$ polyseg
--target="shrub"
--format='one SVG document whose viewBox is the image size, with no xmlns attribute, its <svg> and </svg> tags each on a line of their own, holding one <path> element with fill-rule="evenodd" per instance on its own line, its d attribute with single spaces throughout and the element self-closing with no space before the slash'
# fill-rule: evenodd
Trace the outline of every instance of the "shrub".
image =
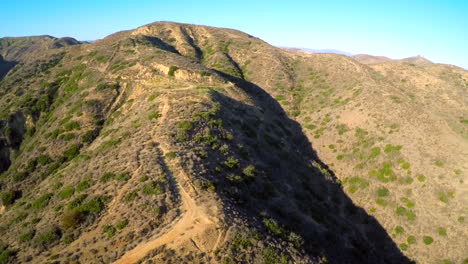
<svg viewBox="0 0 468 264">
<path fill-rule="evenodd" d="M 238 167 L 238 162 L 239 164 L 238 160 L 232 157 L 228 157 L 227 160 L 226 160 L 221 164 L 230 169 L 234 169 L 234 168 Z"/>
<path fill-rule="evenodd" d="M 394 230 L 396 234 L 403 234 L 404 232 L 404 228 L 400 226 L 396 226 Z"/>
<path fill-rule="evenodd" d="M 19 237 L 19 240 L 22 242 L 28 242 L 32 240 L 35 234 L 35 230 L 30 230 L 26 232 L 21 234 Z"/>
<path fill-rule="evenodd" d="M 34 200 L 31 204 L 31 208 L 34 209 L 41 209 L 47 206 L 50 200 L 53 195 L 52 193 L 48 193 L 41 195 L 38 199 Z"/>
<path fill-rule="evenodd" d="M 127 172 L 121 172 L 123 173 L 119 173 L 115 178 L 116 180 L 121 181 L 128 181 L 130 178 L 130 174 Z"/>
<path fill-rule="evenodd" d="M 165 154 L 165 157 L 168 159 L 174 159 L 176 157 L 176 153 L 174 152 L 169 152 Z"/>
<path fill-rule="evenodd" d="M 52 229 L 43 233 L 39 235 L 34 239 L 34 243 L 39 246 L 45 247 L 45 248 L 51 245 L 55 242 L 59 240 L 60 240 L 62 234 L 60 229 L 56 227 L 53 227 Z"/>
<path fill-rule="evenodd" d="M 111 225 L 104 225 L 103 227 L 102 225 L 103 233 L 107 235 L 107 238 L 110 238 L 114 236 L 116 232 L 115 228 Z"/>
<path fill-rule="evenodd" d="M 174 66 L 170 66 L 168 73 L 169 76 L 174 76 L 176 70 L 178 70 L 178 67 Z"/>
<path fill-rule="evenodd" d="M 101 212 L 104 208 L 104 201 L 103 197 L 97 197 L 79 206 L 79 210 L 85 212 L 89 213 L 93 213 L 97 214 Z"/>
<path fill-rule="evenodd" d="M 429 236 L 424 236 L 423 239 L 424 244 L 429 245 L 433 243 L 433 238 Z"/>
<path fill-rule="evenodd" d="M 336 158 L 338 160 L 342 160 L 344 157 L 344 155 L 340 154 L 341 155 L 337 155 Z"/>
<path fill-rule="evenodd" d="M 442 202 L 444 203 L 448 203 L 450 198 L 453 198 L 453 193 L 451 192 L 447 192 L 439 191 L 437 194 L 438 199 Z"/>
<path fill-rule="evenodd" d="M 18 182 L 22 181 L 27 178 L 28 174 L 25 172 L 18 172 L 14 174 L 12 178 L 13 178 L 13 181 Z"/>
<path fill-rule="evenodd" d="M 64 125 L 65 132 L 66 131 L 77 130 L 81 129 L 81 128 L 80 124 L 76 121 L 70 121 Z"/>
<path fill-rule="evenodd" d="M 415 244 L 416 242 L 416 238 L 413 236 L 408 236 L 407 239 L 407 243 L 410 244 Z"/>
<path fill-rule="evenodd" d="M 439 227 L 437 230 L 438 234 L 441 236 L 446 236 L 447 235 L 446 230 L 445 228 Z"/>
<path fill-rule="evenodd" d="M 416 216 L 413 211 L 412 211 L 400 206 L 399 205 L 396 209 L 396 215 L 400 216 L 404 216 L 409 220 L 411 221 L 415 219 L 416 217 Z"/>
<path fill-rule="evenodd" d="M 105 150 L 110 148 L 116 145 L 121 142 L 121 141 L 120 137 L 119 139 L 111 140 L 104 141 L 98 148 L 98 150 Z"/>
<path fill-rule="evenodd" d="M 76 157 L 79 153 L 81 146 L 78 144 L 74 144 L 76 145 L 73 145 L 66 150 L 65 149 L 64 153 L 63 153 L 66 158 L 67 161 L 69 161 Z"/>
<path fill-rule="evenodd" d="M 79 182 L 76 187 L 76 191 L 79 192 L 81 192 L 89 188 L 90 186 L 89 180 L 84 180 L 80 182 Z"/>
<path fill-rule="evenodd" d="M 383 187 L 382 187 L 377 190 L 377 194 L 379 197 L 383 197 L 388 196 L 389 192 L 387 188 Z"/>
<path fill-rule="evenodd" d="M 255 173 L 255 167 L 251 165 L 250 165 L 246 167 L 245 167 L 242 172 L 245 176 L 250 177 L 254 177 Z"/>
<path fill-rule="evenodd" d="M 283 234 L 283 232 L 282 228 L 278 225 L 276 221 L 272 219 L 264 219 L 263 222 L 268 231 L 275 235 L 277 235 L 279 236 Z"/>
<path fill-rule="evenodd" d="M 84 200 L 86 199 L 87 195 L 88 194 L 81 194 L 70 202 L 68 203 L 67 207 L 70 211 L 71 210 L 75 208 L 76 208 L 81 205 Z"/>
<path fill-rule="evenodd" d="M 44 165 L 48 164 L 52 162 L 52 159 L 47 155 L 40 155 L 37 157 L 37 161 L 38 165 Z"/>
<path fill-rule="evenodd" d="M 414 207 L 415 203 L 408 199 L 409 198 L 403 197 L 399 200 L 402 201 L 405 205 L 406 207 L 410 208 Z"/>
<path fill-rule="evenodd" d="M 124 220 L 119 221 L 116 225 L 115 227 L 119 230 L 121 230 L 125 228 L 128 224 L 128 220 L 126 219 L 122 219 Z"/>
<path fill-rule="evenodd" d="M 400 243 L 399 246 L 403 251 L 406 251 L 408 249 L 408 245 L 404 243 Z"/>
<path fill-rule="evenodd" d="M 375 147 L 371 149 L 369 156 L 369 158 L 374 158 L 378 156 L 380 154 L 381 150 L 379 147 Z"/>
<path fill-rule="evenodd" d="M 78 209 L 74 209 L 72 210 L 67 212 L 63 215 L 62 220 L 62 225 L 65 229 L 77 227 L 81 222 L 83 222 L 86 216 L 85 212 L 82 211 Z"/>
<path fill-rule="evenodd" d="M 105 174 L 101 176 L 100 181 L 100 182 L 105 183 L 113 179 L 114 179 L 115 175 L 115 174 L 110 172 L 106 172 Z"/>
<path fill-rule="evenodd" d="M 192 122 L 188 121 L 181 121 L 177 124 L 177 128 L 179 129 L 179 132 L 184 134 L 188 132 L 193 126 Z"/>
<path fill-rule="evenodd" d="M 444 163 L 442 161 L 438 160 L 435 162 L 435 165 L 439 167 L 443 167 Z"/>
<path fill-rule="evenodd" d="M 12 250 L 9 249 L 8 250 L 6 245 L 1 245 L 0 250 L 0 264 L 2 264 L 15 263 L 14 259 L 16 252 Z"/>
<path fill-rule="evenodd" d="M 388 154 L 390 154 L 398 152 L 400 149 L 401 151 L 402 146 L 398 145 L 395 145 L 387 144 L 384 149 L 384 152 Z"/>
<path fill-rule="evenodd" d="M 401 168 L 405 170 L 409 169 L 410 165 L 408 162 L 405 162 L 401 164 Z"/>
<path fill-rule="evenodd" d="M 59 194 L 60 199 L 62 199 L 62 200 L 70 198 L 72 195 L 73 197 L 74 191 L 75 193 L 75 188 L 71 186 L 66 186 Z"/>
<path fill-rule="evenodd" d="M 17 197 L 16 196 L 16 192 L 14 191 L 6 191 L 1 194 L 0 197 L 4 206 L 8 206 L 12 205 L 15 201 Z"/>
<path fill-rule="evenodd" d="M 143 194 L 148 195 L 158 195 L 163 193 L 163 191 L 160 185 L 155 182 L 151 182 L 144 185 L 142 189 Z"/>
<path fill-rule="evenodd" d="M 90 130 L 86 132 L 81 136 L 81 140 L 85 143 L 90 143 L 97 137 L 98 133 L 96 130 Z"/>
<path fill-rule="evenodd" d="M 151 120 L 158 118 L 160 116 L 159 113 L 155 112 L 150 112 L 147 117 L 150 121 Z"/>
<path fill-rule="evenodd" d="M 124 202 L 128 202 L 127 203 L 132 201 L 136 198 L 137 198 L 138 195 L 137 194 L 135 191 L 133 191 L 131 192 L 126 195 L 125 194 L 124 201 Z"/>
</svg>

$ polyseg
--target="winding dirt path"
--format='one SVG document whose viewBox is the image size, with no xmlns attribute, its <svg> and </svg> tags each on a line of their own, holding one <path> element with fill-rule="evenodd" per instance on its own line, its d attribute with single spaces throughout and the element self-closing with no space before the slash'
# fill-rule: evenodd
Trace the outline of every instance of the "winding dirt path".
<svg viewBox="0 0 468 264">
<path fill-rule="evenodd" d="M 144 242 L 131 250 L 126 252 L 121 258 L 114 262 L 114 264 L 125 264 L 134 263 L 144 257 L 152 250 L 165 245 L 171 248 L 177 248 L 182 245 L 187 245 L 187 242 L 191 243 L 194 248 L 203 252 L 210 252 L 218 246 L 223 235 L 222 232 L 216 231 L 217 219 L 208 213 L 206 206 L 200 206 L 190 194 L 195 195 L 196 191 L 191 184 L 188 176 L 181 170 L 177 171 L 173 169 L 172 171 L 178 173 L 173 176 L 180 194 L 182 216 L 171 224 L 167 226 L 147 242 Z M 163 105 L 161 111 L 160 123 L 164 122 L 171 106 L 167 97 L 162 99 Z M 163 155 L 169 152 L 168 148 L 161 143 L 159 146 Z M 207 230 L 213 233 L 217 233 L 215 237 L 206 236 Z M 173 167 L 173 164 L 168 164 L 168 167 Z"/>
</svg>

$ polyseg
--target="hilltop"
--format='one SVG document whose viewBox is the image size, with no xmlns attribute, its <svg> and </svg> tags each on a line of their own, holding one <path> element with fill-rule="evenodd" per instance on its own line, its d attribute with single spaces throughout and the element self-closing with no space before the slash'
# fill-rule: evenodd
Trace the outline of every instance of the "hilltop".
<svg viewBox="0 0 468 264">
<path fill-rule="evenodd" d="M 366 65 L 357 59 L 335 54 L 302 54 L 276 48 L 257 38 L 236 30 L 158 21 L 132 30 L 119 32 L 92 43 L 82 43 L 70 38 L 58 39 L 49 36 L 0 39 L 0 111 L 1 260 L 7 262 L 148 263 L 397 263 L 451 261 L 458 264 L 466 258 L 465 183 L 468 160 L 467 98 L 468 72 L 456 67 L 431 63 L 422 60 L 392 61 Z"/>
</svg>

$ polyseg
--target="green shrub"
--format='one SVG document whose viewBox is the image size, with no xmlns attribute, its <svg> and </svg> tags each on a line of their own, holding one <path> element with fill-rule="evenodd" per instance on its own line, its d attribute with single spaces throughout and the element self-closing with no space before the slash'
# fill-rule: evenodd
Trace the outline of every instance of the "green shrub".
<svg viewBox="0 0 468 264">
<path fill-rule="evenodd" d="M 0 196 L 1 200 L 3 205 L 7 207 L 13 204 L 15 200 L 15 192 L 11 191 L 5 191 L 7 192 L 3 192 Z"/>
<path fill-rule="evenodd" d="M 48 193 L 41 195 L 38 199 L 34 200 L 31 204 L 31 208 L 34 209 L 41 209 L 47 206 L 50 200 L 53 195 L 52 193 Z"/>
<path fill-rule="evenodd" d="M 446 230 L 445 228 L 439 227 L 437 230 L 438 234 L 441 236 L 446 236 L 447 235 Z"/>
<path fill-rule="evenodd" d="M 138 197 L 137 193 L 134 191 L 131 192 L 125 195 L 124 199 L 124 203 L 125 202 L 127 203 L 132 201 Z"/>
<path fill-rule="evenodd" d="M 110 238 L 114 236 L 116 232 L 116 229 L 111 225 L 104 225 L 103 227 L 102 225 L 103 233 L 107 235 L 107 238 Z"/>
<path fill-rule="evenodd" d="M 83 222 L 86 216 L 86 213 L 78 209 L 73 209 L 73 210 L 66 212 L 63 216 L 61 221 L 62 225 L 65 229 L 77 227 L 79 224 Z"/>
<path fill-rule="evenodd" d="M 178 67 L 174 66 L 170 66 L 168 73 L 169 76 L 173 76 L 175 75 L 175 71 L 179 70 L 178 69 Z"/>
<path fill-rule="evenodd" d="M 396 234 L 403 234 L 404 232 L 404 228 L 400 226 L 396 226 L 394 230 Z"/>
<path fill-rule="evenodd" d="M 75 193 L 75 188 L 72 186 L 67 186 L 62 189 L 62 190 L 59 194 L 60 199 L 62 199 L 62 200 L 70 198 L 72 195 L 73 197 L 74 191 Z"/>
<path fill-rule="evenodd" d="M 130 178 L 131 177 L 129 173 L 127 172 L 123 172 L 119 173 L 117 176 L 116 174 L 115 180 L 120 181 L 128 181 Z"/>
<path fill-rule="evenodd" d="M 159 113 L 155 112 L 150 112 L 147 117 L 150 121 L 151 120 L 158 118 L 160 116 Z"/>
<path fill-rule="evenodd" d="M 275 235 L 280 236 L 284 233 L 283 232 L 282 228 L 278 225 L 276 221 L 272 219 L 264 219 L 263 222 L 264 226 L 266 227 L 268 231 Z"/>
<path fill-rule="evenodd" d="M 409 169 L 410 165 L 408 162 L 405 162 L 401 164 L 401 168 L 405 170 Z"/>
<path fill-rule="evenodd" d="M 62 239 L 63 243 L 65 243 L 67 245 L 72 243 L 75 239 L 74 235 L 72 234 L 74 233 L 67 233 L 69 234 L 65 234 Z"/>
<path fill-rule="evenodd" d="M 12 250 L 8 249 L 6 245 L 1 245 L 0 250 L 0 264 L 3 264 L 16 263 L 15 258 L 16 252 Z"/>
<path fill-rule="evenodd" d="M 233 157 L 228 157 L 223 163 L 222 161 L 222 165 L 223 165 L 229 169 L 233 169 L 238 167 L 239 163 L 238 160 Z"/>
<path fill-rule="evenodd" d="M 404 243 L 400 243 L 399 246 L 401 249 L 401 250 L 406 251 L 408 249 L 408 245 Z"/>
<path fill-rule="evenodd" d="M 374 158 L 378 156 L 380 154 L 381 150 L 379 147 L 375 147 L 371 149 L 369 156 L 369 158 Z"/>
<path fill-rule="evenodd" d="M 107 62 L 109 58 L 105 56 L 100 56 L 96 58 L 96 62 L 97 61 L 100 63 L 105 63 Z"/>
<path fill-rule="evenodd" d="M 176 157 L 176 153 L 174 152 L 169 152 L 165 154 L 165 157 L 168 159 L 174 159 Z"/>
<path fill-rule="evenodd" d="M 144 185 L 142 189 L 142 193 L 146 195 L 158 195 L 163 193 L 163 191 L 160 185 L 155 182 L 151 182 Z"/>
<path fill-rule="evenodd" d="M 341 155 L 337 155 L 336 158 L 338 160 L 342 160 L 344 157 L 344 155 L 340 154 Z"/>
<path fill-rule="evenodd" d="M 116 225 L 115 227 L 119 230 L 121 230 L 125 228 L 128 224 L 128 220 L 126 219 L 122 219 L 124 220 L 119 221 Z"/>
<path fill-rule="evenodd" d="M 454 193 L 450 192 L 439 191 L 437 194 L 438 199 L 442 202 L 444 203 L 448 203 L 450 198 L 453 198 L 453 194 Z"/>
<path fill-rule="evenodd" d="M 34 242 L 35 244 L 43 247 L 47 247 L 51 245 L 57 241 L 60 240 L 62 234 L 60 229 L 58 228 L 52 228 L 52 229 L 43 233 L 38 235 L 34 240 Z"/>
<path fill-rule="evenodd" d="M 383 199 L 376 199 L 376 203 L 381 206 L 386 206 L 387 205 L 387 201 Z"/>
<path fill-rule="evenodd" d="M 23 172 L 18 172 L 14 174 L 13 175 L 13 181 L 18 182 L 22 181 L 27 178 L 28 174 L 29 173 Z"/>
<path fill-rule="evenodd" d="M 100 179 L 100 182 L 104 183 L 109 182 L 109 181 L 114 179 L 116 175 L 115 174 L 110 172 L 107 172 L 103 174 Z"/>
<path fill-rule="evenodd" d="M 76 157 L 79 154 L 81 146 L 82 145 L 76 144 L 74 145 L 73 145 L 66 150 L 65 149 L 64 153 L 63 153 L 66 158 L 67 161 L 69 161 Z"/>
<path fill-rule="evenodd" d="M 389 192 L 387 188 L 383 187 L 382 187 L 378 189 L 377 192 L 378 197 L 383 197 L 388 196 Z"/>
<path fill-rule="evenodd" d="M 87 194 L 81 194 L 70 202 L 68 203 L 67 207 L 70 211 L 71 210 L 75 208 L 76 208 L 81 205 L 83 201 L 87 198 Z"/>
<path fill-rule="evenodd" d="M 435 165 L 439 167 L 443 167 L 444 163 L 442 161 L 438 160 L 435 162 Z"/>
<path fill-rule="evenodd" d="M 411 245 L 411 244 L 415 244 L 416 243 L 416 239 L 415 236 L 411 236 L 413 235 L 407 237 L 407 243 Z"/>
<path fill-rule="evenodd" d="M 398 152 L 400 149 L 401 151 L 402 146 L 398 145 L 395 145 L 387 144 L 384 149 L 384 152 L 388 154 L 392 154 Z"/>
<path fill-rule="evenodd" d="M 47 155 L 40 155 L 37 157 L 37 161 L 38 165 L 44 165 L 48 164 L 52 162 L 52 159 Z"/>
<path fill-rule="evenodd" d="M 32 240 L 35 234 L 35 230 L 30 230 L 26 232 L 21 234 L 19 237 L 20 242 L 28 242 Z"/>
<path fill-rule="evenodd" d="M 245 176 L 250 177 L 254 177 L 255 175 L 255 167 L 251 165 L 248 165 L 250 166 L 245 167 L 242 172 Z"/>
<path fill-rule="evenodd" d="M 403 197 L 399 200 L 402 201 L 404 203 L 407 208 L 411 208 L 414 207 L 415 203 L 408 199 L 409 198 Z"/>
<path fill-rule="evenodd" d="M 78 130 L 82 129 L 81 128 L 80 124 L 76 121 L 69 121 L 68 123 L 64 124 L 64 127 L 65 131 Z"/>
<path fill-rule="evenodd" d="M 424 244 L 429 245 L 433 243 L 433 238 L 429 236 L 424 236 L 423 239 Z"/>
<path fill-rule="evenodd" d="M 83 212 L 99 214 L 105 207 L 103 197 L 97 197 L 79 206 L 79 210 Z"/>
<path fill-rule="evenodd" d="M 86 180 L 83 180 L 77 184 L 76 189 L 77 192 L 81 192 L 89 188 L 90 186 L 90 180 L 84 179 Z"/>
</svg>

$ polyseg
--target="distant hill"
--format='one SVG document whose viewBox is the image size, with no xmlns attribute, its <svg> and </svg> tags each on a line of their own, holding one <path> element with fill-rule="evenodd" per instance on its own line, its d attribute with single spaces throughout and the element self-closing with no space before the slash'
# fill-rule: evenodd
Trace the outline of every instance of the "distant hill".
<svg viewBox="0 0 468 264">
<path fill-rule="evenodd" d="M 348 56 L 352 56 L 352 54 L 347 52 L 342 51 L 333 49 L 319 49 L 301 48 L 297 48 L 281 47 L 283 48 L 291 51 L 296 52 L 300 50 L 312 53 L 326 53 L 339 54 Z"/>
</svg>

